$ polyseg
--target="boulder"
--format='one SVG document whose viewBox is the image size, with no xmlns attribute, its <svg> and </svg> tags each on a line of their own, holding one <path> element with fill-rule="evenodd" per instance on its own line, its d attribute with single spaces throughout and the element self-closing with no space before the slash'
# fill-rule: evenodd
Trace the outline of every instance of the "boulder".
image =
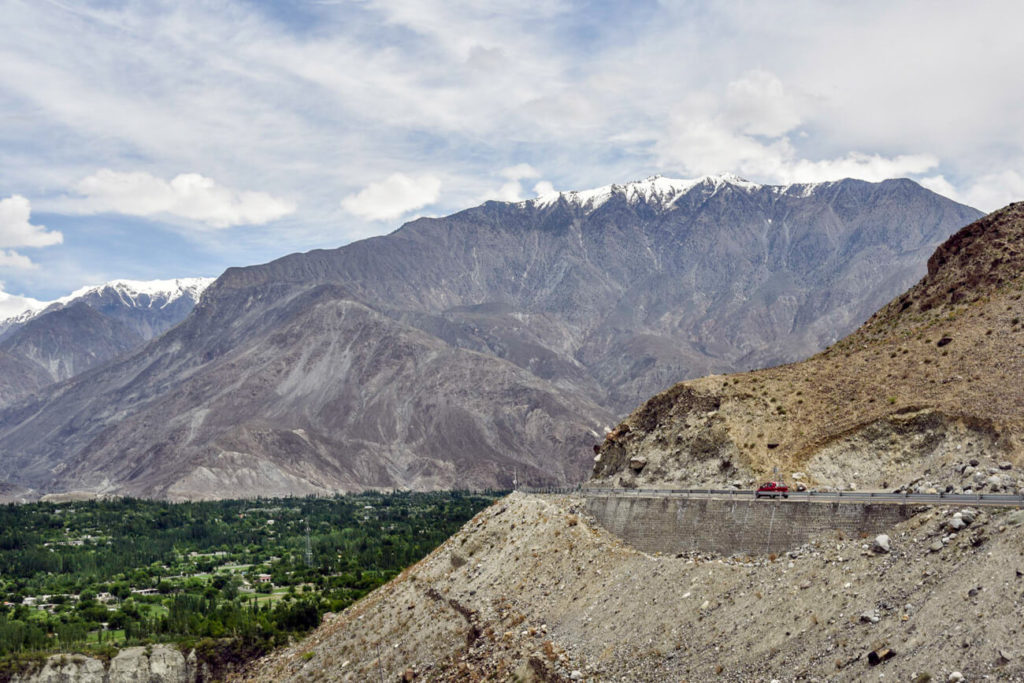
<svg viewBox="0 0 1024 683">
<path fill-rule="evenodd" d="M 639 456 L 633 456 L 629 461 L 629 467 L 633 470 L 637 472 L 642 471 L 647 464 L 647 459 Z"/>
<path fill-rule="evenodd" d="M 878 534 L 875 538 L 872 550 L 877 553 L 890 553 L 890 537 L 886 534 Z"/>
<path fill-rule="evenodd" d="M 1011 462 L 1007 461 L 1002 461 L 998 463 L 999 469 L 1004 470 L 1010 470 L 1013 466 Z"/>
</svg>

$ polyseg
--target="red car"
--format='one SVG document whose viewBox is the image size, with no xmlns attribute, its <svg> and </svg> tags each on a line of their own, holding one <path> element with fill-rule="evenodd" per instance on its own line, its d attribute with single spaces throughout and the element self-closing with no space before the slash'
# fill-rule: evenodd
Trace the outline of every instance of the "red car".
<svg viewBox="0 0 1024 683">
<path fill-rule="evenodd" d="M 770 481 L 760 486 L 755 492 L 755 498 L 759 498 L 763 496 L 771 497 L 775 497 L 780 495 L 784 498 L 788 498 L 788 486 L 781 482 Z"/>
</svg>

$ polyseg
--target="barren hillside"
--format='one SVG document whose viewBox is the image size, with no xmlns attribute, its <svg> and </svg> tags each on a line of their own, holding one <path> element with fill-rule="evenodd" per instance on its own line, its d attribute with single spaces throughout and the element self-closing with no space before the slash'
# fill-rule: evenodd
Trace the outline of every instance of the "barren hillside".
<svg viewBox="0 0 1024 683">
<path fill-rule="evenodd" d="M 890 530 L 886 539 L 848 538 L 830 531 L 780 556 L 649 555 L 627 547 L 584 515 L 582 498 L 530 496 L 516 493 L 484 511 L 429 557 L 342 614 L 333 616 L 307 640 L 254 666 L 252 680 L 608 681 L 755 680 L 1020 680 L 1024 677 L 1024 652 L 1021 648 L 1024 510 L 927 508 Z M 778 470 L 810 485 L 948 487 L 955 490 L 1020 491 L 1022 407 L 1024 256 L 1024 204 L 1017 203 L 962 230 L 934 253 L 924 280 L 876 314 L 854 334 L 806 362 L 756 372 L 685 382 L 651 399 L 608 435 L 596 459 L 594 486 L 658 486 L 741 479 Z"/>
<path fill-rule="evenodd" d="M 581 514 L 582 499 L 514 494 L 481 513 L 429 557 L 342 614 L 331 616 L 310 638 L 259 663 L 250 681 L 535 681 L 824 680 L 857 681 L 885 674 L 885 680 L 911 680 L 924 673 L 941 682 L 957 670 L 973 681 L 987 675 L 1002 681 L 1024 677 L 1024 653 L 1019 632 L 1024 610 L 1018 597 L 1024 585 L 1022 512 L 979 512 L 967 529 L 948 538 L 952 510 L 926 512 L 891 530 L 890 553 L 872 552 L 870 539 L 841 539 L 829 534 L 781 557 L 650 556 L 626 547 Z M 873 667 L 868 653 L 889 648 L 896 656 Z"/>
<path fill-rule="evenodd" d="M 649 486 L 737 482 L 768 476 L 783 478 L 802 472 L 811 486 L 886 488 L 910 483 L 987 490 L 1014 489 L 1024 484 L 1009 476 L 989 482 L 990 472 L 979 472 L 969 462 L 989 453 L 1010 464 L 1020 464 L 1024 449 L 1024 300 L 1024 204 L 1018 203 L 985 217 L 955 234 L 931 256 L 926 277 L 869 319 L 858 331 L 807 361 L 748 373 L 708 377 L 681 383 L 646 402 L 609 435 L 596 458 L 592 485 Z"/>
</svg>

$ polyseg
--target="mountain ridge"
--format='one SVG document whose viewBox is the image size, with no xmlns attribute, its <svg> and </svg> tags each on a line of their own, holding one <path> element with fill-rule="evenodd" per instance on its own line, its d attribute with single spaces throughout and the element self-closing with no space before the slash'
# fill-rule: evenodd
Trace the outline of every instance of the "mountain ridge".
<svg viewBox="0 0 1024 683">
<path fill-rule="evenodd" d="M 0 407 L 21 400 L 46 387 L 103 364 L 139 346 L 162 333 L 185 318 L 213 279 L 209 278 L 180 278 L 172 280 L 137 281 L 133 280 L 115 280 L 101 285 L 84 287 L 72 293 L 0 321 Z"/>
<path fill-rule="evenodd" d="M 766 186 L 698 183 L 664 210 L 617 194 L 592 211 L 561 201 L 547 207 L 491 202 L 442 218 L 418 218 L 392 233 L 331 250 L 289 255 L 263 265 L 229 269 L 207 289 L 187 321 L 133 354 L 0 413 L 0 477 L 23 476 L 15 483 L 56 490 L 83 487 L 96 491 L 179 497 L 225 495 L 231 490 L 309 493 L 368 487 L 507 486 L 518 469 L 520 480 L 540 484 L 580 480 L 589 468 L 589 447 L 629 406 L 681 377 L 794 358 L 818 350 L 917 278 L 936 243 L 979 214 L 908 181 L 866 182 L 845 180 L 808 192 L 779 193 Z"/>
</svg>

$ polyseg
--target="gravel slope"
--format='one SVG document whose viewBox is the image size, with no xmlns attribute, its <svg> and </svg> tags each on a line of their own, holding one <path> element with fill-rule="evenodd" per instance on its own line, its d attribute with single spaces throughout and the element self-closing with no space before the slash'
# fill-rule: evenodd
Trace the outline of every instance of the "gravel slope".
<svg viewBox="0 0 1024 683">
<path fill-rule="evenodd" d="M 580 498 L 513 494 L 481 513 L 430 556 L 343 613 L 329 617 L 311 637 L 256 664 L 248 681 L 396 681 L 565 680 L 622 681 L 707 680 L 841 680 L 913 680 L 924 673 L 944 682 L 956 670 L 972 681 L 987 676 L 996 680 L 1024 680 L 1024 648 L 1020 633 L 1024 608 L 1024 512 L 1000 510 L 979 511 L 971 524 L 950 536 L 954 509 L 932 509 L 891 530 L 890 553 L 872 551 L 873 540 L 823 537 L 782 557 L 651 556 L 628 548 L 584 516 Z M 868 652 L 888 647 L 896 656 L 873 667 L 868 661 Z"/>
</svg>

